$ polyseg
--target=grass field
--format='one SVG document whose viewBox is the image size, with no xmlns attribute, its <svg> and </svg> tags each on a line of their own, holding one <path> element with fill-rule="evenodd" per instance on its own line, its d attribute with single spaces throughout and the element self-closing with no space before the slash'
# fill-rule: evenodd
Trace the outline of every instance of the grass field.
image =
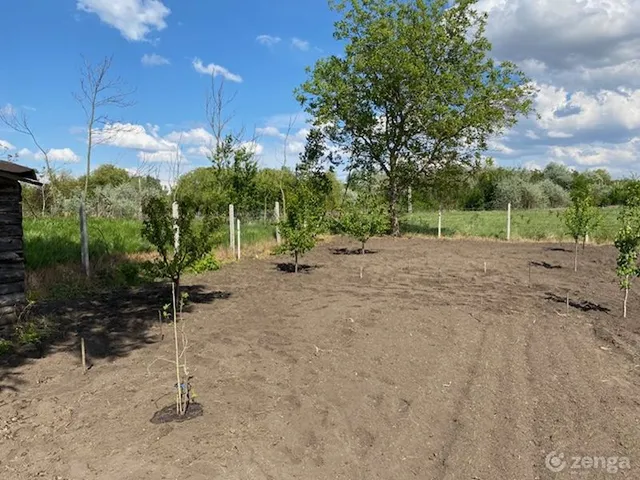
<svg viewBox="0 0 640 480">
<path fill-rule="evenodd" d="M 442 236 L 471 236 L 493 238 L 506 238 L 507 222 L 507 211 L 443 211 L 442 220 Z M 540 240 L 549 239 L 569 239 L 564 221 L 563 209 L 541 209 L 537 210 L 512 210 L 511 233 L 512 238 Z M 432 212 L 415 212 L 402 218 L 401 226 L 403 233 L 415 233 L 431 235 L 437 235 L 438 228 L 438 211 Z M 601 243 L 613 242 L 618 229 L 618 208 L 602 208 L 602 221 L 597 230 L 590 235 L 591 240 Z"/>
<path fill-rule="evenodd" d="M 78 219 L 72 218 L 24 219 L 25 254 L 27 269 L 33 270 L 54 265 L 80 262 L 80 239 Z M 123 255 L 153 251 L 152 247 L 141 236 L 141 224 L 138 220 L 90 218 L 88 222 L 88 229 L 90 240 L 90 258 L 94 259 L 106 256 Z M 273 237 L 274 231 L 272 226 L 264 223 L 251 223 L 242 226 L 242 245 L 250 245 Z M 215 232 L 216 245 L 229 246 L 228 227 Z"/>
</svg>

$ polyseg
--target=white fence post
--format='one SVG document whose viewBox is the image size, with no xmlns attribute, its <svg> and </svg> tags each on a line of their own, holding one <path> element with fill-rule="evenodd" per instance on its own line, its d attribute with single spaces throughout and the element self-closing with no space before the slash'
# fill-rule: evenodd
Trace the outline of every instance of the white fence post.
<svg viewBox="0 0 640 480">
<path fill-rule="evenodd" d="M 276 225 L 276 240 L 277 244 L 281 244 L 281 239 L 280 230 L 277 224 L 280 222 L 280 206 L 279 201 L 276 201 L 275 204 L 274 212 Z"/>
<path fill-rule="evenodd" d="M 178 203 L 174 201 L 172 204 L 172 214 L 174 234 L 174 250 L 177 255 L 180 244 L 180 235 L 178 223 L 179 215 L 179 210 Z"/>
<path fill-rule="evenodd" d="M 235 224 L 234 205 L 230 203 L 229 208 L 229 213 L 230 243 L 230 248 L 233 254 L 235 251 Z"/>
<path fill-rule="evenodd" d="M 412 189 L 410 185 L 408 188 L 407 196 L 408 204 L 408 213 L 411 214 L 413 210 L 412 205 Z"/>
<path fill-rule="evenodd" d="M 509 201 L 507 211 L 507 241 L 509 241 L 511 236 L 511 204 Z"/>
<path fill-rule="evenodd" d="M 442 232 L 442 207 L 439 208 L 438 217 L 438 238 L 441 238 Z"/>
<path fill-rule="evenodd" d="M 241 234 L 240 219 L 237 219 L 237 230 L 236 228 L 237 236 L 237 260 L 241 260 Z"/>
</svg>

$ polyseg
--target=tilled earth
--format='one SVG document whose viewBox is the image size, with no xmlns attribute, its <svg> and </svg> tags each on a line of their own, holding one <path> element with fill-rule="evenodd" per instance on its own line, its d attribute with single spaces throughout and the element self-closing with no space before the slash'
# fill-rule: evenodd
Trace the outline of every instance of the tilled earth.
<svg viewBox="0 0 640 480">
<path fill-rule="evenodd" d="M 302 260 L 309 266 L 296 276 L 277 267 L 288 258 L 248 259 L 212 273 L 188 279 L 194 302 L 184 317 L 192 384 L 204 413 L 184 422 L 151 424 L 154 413 L 172 403 L 174 396 L 173 333 L 170 325 L 160 326 L 157 310 L 168 298 L 134 292 L 59 308 L 63 314 L 87 325 L 102 325 L 87 346 L 92 368 L 82 375 L 76 340 L 68 336 L 42 358 L 0 370 L 0 478 L 10 480 L 41 478 L 73 480 L 125 479 L 464 479 L 468 480 L 586 478 L 640 478 L 640 296 L 631 292 L 628 319 L 622 320 L 622 296 L 615 278 L 615 249 L 588 245 L 574 274 L 572 245 L 417 239 L 373 239 L 364 257 L 336 249 L 355 246 L 340 238 L 320 245 Z"/>
</svg>

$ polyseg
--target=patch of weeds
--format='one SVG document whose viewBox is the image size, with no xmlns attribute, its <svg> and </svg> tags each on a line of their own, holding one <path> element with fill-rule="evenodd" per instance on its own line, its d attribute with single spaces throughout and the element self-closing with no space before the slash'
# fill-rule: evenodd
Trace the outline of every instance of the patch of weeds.
<svg viewBox="0 0 640 480">
<path fill-rule="evenodd" d="M 213 253 L 209 253 L 200 259 L 195 262 L 190 269 L 191 272 L 197 274 L 212 271 L 218 270 L 220 268 L 220 264 Z"/>
<path fill-rule="evenodd" d="M 0 357 L 7 355 L 13 352 L 14 348 L 13 342 L 9 340 L 5 339 L 0 339 Z"/>
</svg>

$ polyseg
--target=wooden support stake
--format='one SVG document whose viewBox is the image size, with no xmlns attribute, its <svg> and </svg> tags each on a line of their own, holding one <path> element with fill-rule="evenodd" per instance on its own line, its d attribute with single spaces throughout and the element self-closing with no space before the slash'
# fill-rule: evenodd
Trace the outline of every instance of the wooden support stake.
<svg viewBox="0 0 640 480">
<path fill-rule="evenodd" d="M 487 271 L 487 263 L 485 260 L 484 265 L 484 272 L 486 275 Z"/>
<path fill-rule="evenodd" d="M 413 210 L 412 205 L 412 189 L 410 185 L 408 188 L 407 196 L 408 204 L 408 213 L 411 214 Z"/>
<path fill-rule="evenodd" d="M 566 312 L 568 316 L 569 314 L 569 308 L 570 304 L 569 299 L 569 293 L 567 293 L 566 300 Z"/>
<path fill-rule="evenodd" d="M 83 337 L 81 337 L 81 346 L 81 356 L 82 360 L 83 374 L 87 372 L 86 358 L 85 341 Z"/>
<path fill-rule="evenodd" d="M 361 265 L 360 270 L 360 279 L 364 278 L 363 277 L 363 268 Z"/>
<path fill-rule="evenodd" d="M 442 208 L 440 208 L 438 214 L 438 238 L 441 238 L 442 228 Z"/>
<path fill-rule="evenodd" d="M 528 265 L 528 269 L 529 279 L 528 286 L 531 287 L 531 262 L 530 261 Z"/>
</svg>

